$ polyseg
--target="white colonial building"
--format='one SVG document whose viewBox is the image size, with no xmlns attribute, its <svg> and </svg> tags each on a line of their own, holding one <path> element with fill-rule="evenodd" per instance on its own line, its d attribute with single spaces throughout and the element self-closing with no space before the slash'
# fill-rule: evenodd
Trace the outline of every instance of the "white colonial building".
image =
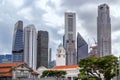
<svg viewBox="0 0 120 80">
<path fill-rule="evenodd" d="M 66 65 L 62 66 L 56 66 L 50 69 L 51 70 L 63 70 L 67 72 L 67 74 L 65 76 L 66 79 L 73 80 L 77 77 L 78 77 L 79 72 L 79 68 L 80 69 L 78 65 Z"/>
<path fill-rule="evenodd" d="M 58 47 L 56 57 L 56 66 L 65 65 L 66 65 L 66 55 L 65 50 L 62 45 L 61 43 Z"/>
</svg>

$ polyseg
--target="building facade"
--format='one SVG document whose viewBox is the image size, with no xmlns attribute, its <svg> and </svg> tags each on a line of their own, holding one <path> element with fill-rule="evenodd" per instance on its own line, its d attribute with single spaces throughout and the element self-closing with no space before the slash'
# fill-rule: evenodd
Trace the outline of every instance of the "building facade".
<svg viewBox="0 0 120 80">
<path fill-rule="evenodd" d="M 48 65 L 50 69 L 50 63 L 52 60 L 52 48 L 49 48 L 49 56 L 48 54 L 49 59 L 48 62 L 49 60 Z"/>
<path fill-rule="evenodd" d="M 65 40 L 64 45 L 65 45 L 66 55 L 66 65 L 75 64 L 76 62 L 76 14 L 74 13 L 68 12 L 66 13 L 65 14 L 65 38 L 64 36 Z"/>
<path fill-rule="evenodd" d="M 9 63 L 0 63 L 0 72 L 1 70 L 0 75 L 0 80 L 26 80 L 31 78 L 33 80 L 37 80 L 35 79 L 39 80 L 37 79 L 38 73 L 36 72 L 32 69 L 26 64 L 23 62 L 11 62 Z"/>
<path fill-rule="evenodd" d="M 76 78 L 77 78 L 79 73 L 81 73 L 79 71 L 80 69 L 78 65 L 64 65 L 62 66 L 56 66 L 50 69 L 51 70 L 61 70 L 66 71 L 67 74 L 65 76 L 65 80 L 76 80 Z"/>
<path fill-rule="evenodd" d="M 8 54 L 4 55 L 0 55 L 0 63 L 11 62 L 12 62 L 12 54 Z"/>
<path fill-rule="evenodd" d="M 43 66 L 47 68 L 49 63 L 49 59 L 48 52 L 49 46 L 48 48 L 49 44 L 49 36 L 47 31 L 38 31 L 37 40 L 37 68 L 40 68 L 38 67 Z"/>
<path fill-rule="evenodd" d="M 58 47 L 56 57 L 56 66 L 65 65 L 66 65 L 66 55 L 65 50 L 62 44 L 61 43 Z"/>
<path fill-rule="evenodd" d="M 110 55 L 111 53 L 111 23 L 109 10 L 109 6 L 107 4 L 103 4 L 99 6 L 98 5 L 98 10 L 97 25 L 97 33 L 98 47 L 98 53 L 100 57 L 103 56 Z"/>
<path fill-rule="evenodd" d="M 22 21 L 18 21 L 15 25 L 14 29 L 13 38 L 12 52 L 13 56 L 13 62 L 23 62 L 24 60 L 23 55 L 24 57 L 23 50 L 24 52 L 23 39 L 23 22 Z"/>
<path fill-rule="evenodd" d="M 36 30 L 34 25 L 28 25 L 28 26 L 24 28 L 24 62 L 28 64 L 32 69 L 36 70 L 36 61 L 37 55 L 36 57 L 37 52 L 36 54 L 37 48 L 37 37 Z"/>
<path fill-rule="evenodd" d="M 79 32 L 77 35 L 77 63 L 80 59 L 88 57 L 88 44 L 87 43 L 80 34 Z"/>
</svg>

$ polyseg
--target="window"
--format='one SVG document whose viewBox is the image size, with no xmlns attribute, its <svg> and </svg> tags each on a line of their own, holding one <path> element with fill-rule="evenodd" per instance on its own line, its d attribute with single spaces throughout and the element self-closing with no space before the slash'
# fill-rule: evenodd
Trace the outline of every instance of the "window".
<svg viewBox="0 0 120 80">
<path fill-rule="evenodd" d="M 69 43 L 69 40 L 65 41 L 68 43 Z"/>
<path fill-rule="evenodd" d="M 73 17 L 73 15 L 68 15 L 68 17 Z"/>
<path fill-rule="evenodd" d="M 102 5 L 100 8 L 101 9 L 103 9 Z"/>
</svg>

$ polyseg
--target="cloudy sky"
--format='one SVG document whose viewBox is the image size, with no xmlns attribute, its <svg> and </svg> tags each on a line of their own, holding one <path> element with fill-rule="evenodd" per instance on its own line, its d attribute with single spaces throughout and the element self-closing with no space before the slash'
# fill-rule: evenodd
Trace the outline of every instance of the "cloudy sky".
<svg viewBox="0 0 120 80">
<path fill-rule="evenodd" d="M 119 52 L 120 46 L 120 4 L 120 0 L 0 0 L 0 54 L 2 54 L 11 53 L 12 45 L 12 41 L 14 25 L 18 20 L 22 20 L 24 23 L 24 27 L 30 24 L 34 24 L 35 25 L 37 30 L 45 30 L 49 32 L 49 36 L 50 42 L 49 46 L 52 48 L 53 59 L 55 59 L 56 49 L 61 42 L 62 44 L 62 37 L 64 33 L 64 13 L 67 12 L 75 12 L 77 15 L 77 23 L 76 28 L 77 26 L 77 32 L 79 32 L 88 43 L 89 45 L 93 45 L 91 44 L 94 43 L 94 38 L 96 41 L 97 24 L 96 20 L 97 14 L 97 6 L 101 4 L 106 3 L 110 6 L 110 11 L 112 30 L 112 53 L 118 56 L 120 55 L 120 50 Z"/>
</svg>

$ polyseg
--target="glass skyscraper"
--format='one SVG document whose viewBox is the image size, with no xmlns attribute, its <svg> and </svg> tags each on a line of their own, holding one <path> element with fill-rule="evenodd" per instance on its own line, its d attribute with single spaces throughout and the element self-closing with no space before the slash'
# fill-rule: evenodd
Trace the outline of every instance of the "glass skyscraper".
<svg viewBox="0 0 120 80">
<path fill-rule="evenodd" d="M 23 53 L 24 49 L 23 44 L 23 22 L 22 21 L 18 21 L 15 25 L 14 29 L 13 38 L 13 43 L 12 48 L 13 60 L 12 58 L 13 62 L 23 62 L 23 58 L 24 54 Z"/>
<path fill-rule="evenodd" d="M 88 57 L 88 45 L 81 35 L 80 34 L 79 32 L 77 35 L 77 63 L 80 59 Z"/>
</svg>

